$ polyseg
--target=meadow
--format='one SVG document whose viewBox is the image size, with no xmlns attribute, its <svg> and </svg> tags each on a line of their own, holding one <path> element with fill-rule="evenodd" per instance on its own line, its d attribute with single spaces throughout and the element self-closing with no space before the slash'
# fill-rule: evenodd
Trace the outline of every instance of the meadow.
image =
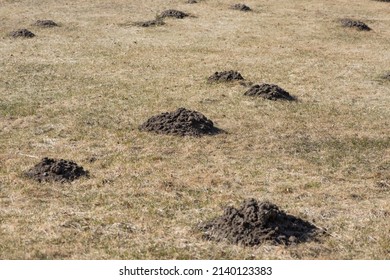
<svg viewBox="0 0 390 280">
<path fill-rule="evenodd" d="M 60 1 L 0 0 L 0 259 L 390 259 L 390 81 L 384 77 L 390 70 L 390 3 L 370 0 L 290 0 L 281 1 L 245 0 L 252 11 L 244 12 L 231 9 L 234 0 L 204 0 L 190 5 L 184 0 L 111 0 Z M 248 247 L 203 239 L 197 225 L 221 214 L 227 205 L 237 206 L 247 198 L 271 201 L 288 213 L 309 221 L 328 232 L 318 240 L 287 246 L 267 243 Z M 184 137 L 139 131 L 139 126 L 153 115 L 173 111 L 180 107 L 201 112 L 227 133 L 201 137 Z M 72 160 L 89 171 L 90 176 L 68 183 L 35 181 L 22 175 L 44 157 Z M 208 77 L 217 71 L 237 70 L 250 82 L 277 84 L 295 97 L 297 101 L 270 100 L 242 95 L 248 89 L 238 83 L 207 83 Z M 151 20 L 166 9 L 176 9 L 192 15 L 182 19 L 166 18 L 163 25 L 148 27 L 135 26 L 135 22 Z M 341 18 L 351 18 L 365 22 L 373 30 L 365 31 L 340 26 Z M 25 27 L 37 36 L 30 38 L 12 38 L 9 33 Z M 45 28 L 34 25 L 36 20 L 49 19 L 59 23 L 57 27 Z"/>
</svg>

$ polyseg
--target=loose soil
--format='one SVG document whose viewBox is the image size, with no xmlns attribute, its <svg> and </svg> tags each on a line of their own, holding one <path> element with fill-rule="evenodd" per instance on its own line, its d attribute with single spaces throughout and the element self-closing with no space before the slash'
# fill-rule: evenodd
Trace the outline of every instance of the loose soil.
<svg viewBox="0 0 390 280">
<path fill-rule="evenodd" d="M 345 27 L 353 28 L 357 29 L 361 31 L 370 31 L 371 29 L 371 28 L 367 26 L 364 22 L 354 20 L 346 18 L 340 20 L 342 26 Z"/>
<path fill-rule="evenodd" d="M 270 84 L 259 84 L 261 85 L 255 84 L 257 85 L 252 86 L 249 90 L 244 93 L 244 95 L 251 96 L 258 96 L 267 99 L 271 100 L 275 100 L 282 99 L 291 101 L 295 100 L 295 97 L 291 96 L 288 92 L 276 85 Z"/>
<path fill-rule="evenodd" d="M 211 82 L 228 82 L 233 81 L 244 80 L 243 76 L 238 72 L 236 71 L 231 70 L 229 71 L 215 72 L 213 75 L 208 78 L 208 81 Z"/>
<path fill-rule="evenodd" d="M 157 133 L 162 134 L 169 134 L 183 136 L 191 136 L 200 137 L 206 135 L 214 135 L 223 132 L 222 130 L 215 127 L 212 121 L 208 119 L 202 114 L 196 111 L 191 111 L 184 108 L 180 108 L 173 112 L 162 113 L 158 115 L 154 116 L 149 119 L 138 128 L 142 131 L 148 131 Z"/>
<path fill-rule="evenodd" d="M 137 22 L 134 23 L 135 26 L 146 27 L 160 26 L 166 24 L 160 19 L 156 19 L 154 20 L 153 20 Z"/>
<path fill-rule="evenodd" d="M 231 9 L 242 11 L 248 12 L 246 11 L 251 11 L 251 8 L 247 6 L 244 4 L 235 4 L 231 6 Z"/>
<path fill-rule="evenodd" d="M 189 16 L 190 15 L 186 13 L 181 11 L 171 9 L 169 10 L 163 11 L 159 16 L 159 18 L 174 17 L 172 18 L 182 19 Z"/>
<path fill-rule="evenodd" d="M 26 29 L 19 29 L 17 30 L 16 30 L 10 33 L 10 36 L 15 38 L 20 37 L 31 38 L 35 36 L 35 34 L 30 31 Z"/>
<path fill-rule="evenodd" d="M 275 244 L 282 244 L 289 245 L 308 241 L 315 240 L 317 235 L 325 232 L 309 222 L 285 213 L 284 211 L 280 210 L 278 206 L 269 202 L 260 202 L 252 198 L 244 201 L 239 209 L 232 207 L 225 208 L 223 215 L 205 223 L 199 225 L 199 229 L 204 232 L 203 237 L 208 240 L 221 241 L 226 241 L 233 244 L 237 244 L 245 246 L 254 246 L 269 241 Z"/>
<path fill-rule="evenodd" d="M 51 20 L 37 20 L 34 25 L 47 28 L 56 27 L 58 26 L 58 24 Z"/>
<path fill-rule="evenodd" d="M 86 171 L 80 166 L 73 162 L 62 159 L 51 159 L 46 157 L 42 159 L 39 163 L 25 173 L 27 177 L 34 179 L 40 182 L 49 181 L 69 182 L 74 180 L 82 176 L 88 176 L 88 171 Z"/>
</svg>

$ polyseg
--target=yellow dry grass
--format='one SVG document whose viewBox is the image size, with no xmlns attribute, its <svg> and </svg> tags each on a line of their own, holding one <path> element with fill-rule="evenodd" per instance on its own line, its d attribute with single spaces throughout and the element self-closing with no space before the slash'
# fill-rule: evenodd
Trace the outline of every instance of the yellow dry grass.
<svg viewBox="0 0 390 280">
<path fill-rule="evenodd" d="M 0 0 L 0 259 L 390 259 L 390 140 L 389 136 L 390 102 L 390 82 L 378 78 L 382 73 L 390 70 L 390 19 L 388 3 L 366 0 L 331 0 L 245 1 L 255 11 L 246 13 L 228 9 L 237 1 L 207 0 L 191 5 L 182 0 L 158 1 L 108 1 Z M 329 235 L 316 242 L 287 247 L 266 244 L 252 248 L 205 241 L 194 228 L 196 224 L 221 214 L 225 205 L 239 205 L 244 198 L 268 199 L 287 212 L 308 220 L 328 230 Z M 137 126 L 153 115 L 172 110 L 182 106 L 203 113 L 229 134 L 193 139 L 139 132 Z M 91 178 L 78 180 L 70 184 L 48 183 L 40 184 L 23 177 L 23 173 L 45 156 L 73 160 L 91 172 Z M 294 103 L 268 101 L 242 96 L 245 89 L 241 85 L 207 84 L 206 80 L 214 71 L 235 69 L 250 81 L 278 84 L 300 100 Z M 165 25 L 152 28 L 134 27 L 133 22 L 153 19 L 158 13 L 171 8 L 191 13 L 193 17 L 180 20 L 167 19 Z M 345 17 L 365 21 L 374 31 L 362 32 L 340 27 L 338 20 Z M 11 39 L 7 34 L 17 28 L 26 28 L 38 35 L 30 39 Z M 46 29 L 30 25 L 39 19 L 53 19 L 61 27 Z"/>
</svg>

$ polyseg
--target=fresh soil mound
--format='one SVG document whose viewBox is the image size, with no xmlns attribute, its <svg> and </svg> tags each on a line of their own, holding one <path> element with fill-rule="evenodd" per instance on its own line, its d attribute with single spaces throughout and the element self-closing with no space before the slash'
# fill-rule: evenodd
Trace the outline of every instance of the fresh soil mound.
<svg viewBox="0 0 390 280">
<path fill-rule="evenodd" d="M 212 121 L 208 119 L 202 114 L 198 112 L 188 110 L 184 108 L 180 108 L 173 112 L 162 113 L 158 115 L 152 117 L 146 121 L 146 122 L 139 126 L 139 129 L 143 131 L 148 131 L 155 132 L 161 134 L 170 134 L 182 136 L 191 136 L 200 137 L 206 135 L 212 135 L 217 134 L 223 132 L 214 126 Z"/>
<path fill-rule="evenodd" d="M 15 38 L 20 37 L 31 38 L 35 36 L 35 34 L 30 31 L 26 29 L 20 29 L 16 30 L 10 33 L 10 37 L 11 36 Z"/>
<path fill-rule="evenodd" d="M 211 82 L 227 82 L 231 81 L 244 80 L 243 76 L 239 73 L 239 72 L 231 70 L 229 71 L 215 72 L 213 75 L 208 78 L 208 81 Z"/>
<path fill-rule="evenodd" d="M 251 8 L 247 6 L 244 4 L 235 4 L 231 6 L 231 9 L 242 11 L 248 12 L 246 11 L 251 11 Z"/>
<path fill-rule="evenodd" d="M 253 198 L 244 201 L 239 209 L 232 207 L 227 207 L 224 211 L 223 215 L 200 225 L 198 228 L 204 232 L 204 238 L 208 240 L 223 241 L 227 241 L 230 243 L 246 246 L 253 246 L 258 245 L 266 241 L 270 241 L 276 244 L 283 244 L 288 245 L 308 241 L 315 239 L 316 235 L 324 231 L 312 224 L 299 218 L 287 214 L 281 210 L 276 205 L 269 202 L 260 202 Z"/>
<path fill-rule="evenodd" d="M 160 26 L 166 24 L 160 19 L 154 19 L 156 20 L 143 21 L 139 22 L 135 22 L 134 25 L 142 27 L 149 27 L 156 26 Z"/>
<path fill-rule="evenodd" d="M 172 18 L 182 19 L 189 16 L 190 15 L 184 12 L 172 9 L 168 9 L 170 10 L 163 11 L 159 16 L 159 18 L 174 17 Z"/>
<path fill-rule="evenodd" d="M 367 26 L 364 22 L 354 20 L 346 18 L 345 19 L 341 19 L 341 25 L 344 27 L 355 28 L 361 31 L 370 31 L 371 29 L 371 28 Z"/>
<path fill-rule="evenodd" d="M 251 96 L 258 96 L 267 99 L 272 100 L 283 99 L 291 101 L 295 100 L 295 98 L 288 93 L 288 92 L 276 85 L 270 84 L 262 84 L 258 85 L 259 84 L 252 86 L 249 90 L 244 93 L 244 95 Z"/>
<path fill-rule="evenodd" d="M 42 159 L 39 163 L 25 173 L 27 176 L 40 182 L 45 181 L 52 181 L 69 182 L 74 180 L 82 176 L 88 176 L 88 171 L 83 170 L 83 167 L 79 166 L 74 162 L 61 159 L 51 159 L 46 157 Z"/>
<path fill-rule="evenodd" d="M 47 28 L 56 27 L 58 26 L 58 24 L 51 20 L 37 20 L 34 25 Z"/>
</svg>

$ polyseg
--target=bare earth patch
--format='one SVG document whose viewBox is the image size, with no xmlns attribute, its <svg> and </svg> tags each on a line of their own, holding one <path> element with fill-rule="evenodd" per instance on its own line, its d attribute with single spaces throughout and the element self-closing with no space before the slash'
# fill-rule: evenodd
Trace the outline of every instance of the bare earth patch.
<svg viewBox="0 0 390 280">
<path fill-rule="evenodd" d="M 162 12 L 159 16 L 159 18 L 165 18 L 169 17 L 178 19 L 182 19 L 189 16 L 189 14 L 178 10 L 170 9 Z"/>
<path fill-rule="evenodd" d="M 149 131 L 158 133 L 163 134 L 170 134 L 182 136 L 191 136 L 200 137 L 206 135 L 212 135 L 217 134 L 223 132 L 214 126 L 212 121 L 208 119 L 202 114 L 196 111 L 191 111 L 184 108 L 180 108 L 175 111 L 168 113 L 163 113 L 152 117 L 139 127 L 140 130 L 145 131 Z"/>
<path fill-rule="evenodd" d="M 276 205 L 269 202 L 260 202 L 253 198 L 244 201 L 239 209 L 232 207 L 227 207 L 224 211 L 223 215 L 200 225 L 199 227 L 204 233 L 204 238 L 208 240 L 223 241 L 227 241 L 233 244 L 237 244 L 245 246 L 253 246 L 258 245 L 266 241 L 270 241 L 275 244 L 283 244 L 287 245 L 314 240 L 317 235 L 323 231 L 307 221 L 301 219 L 288 214 L 281 210 Z"/>
<path fill-rule="evenodd" d="M 165 24 L 165 22 L 163 20 L 159 19 L 155 19 L 153 20 L 144 21 L 136 22 L 134 24 L 135 26 L 146 27 L 161 26 Z"/>
<path fill-rule="evenodd" d="M 26 176 L 31 178 L 40 182 L 49 181 L 69 182 L 74 180 L 82 176 L 88 176 L 88 171 L 86 171 L 80 166 L 73 162 L 62 159 L 58 159 L 43 158 L 39 163 L 25 173 Z"/>
<path fill-rule="evenodd" d="M 242 11 L 247 12 L 253 10 L 250 7 L 244 4 L 238 3 L 240 4 L 235 4 L 231 6 L 231 9 Z"/>
<path fill-rule="evenodd" d="M 238 72 L 233 70 L 228 70 L 230 71 L 226 71 L 216 72 L 208 78 L 208 81 L 211 82 L 228 82 L 233 81 L 244 80 L 243 76 Z"/>
<path fill-rule="evenodd" d="M 55 27 L 59 26 L 58 25 L 58 24 L 52 20 L 38 20 L 33 24 L 36 26 L 48 28 Z"/>
<path fill-rule="evenodd" d="M 363 22 L 361 21 L 354 20 L 347 18 L 345 18 L 340 20 L 342 26 L 344 27 L 355 28 L 361 31 L 370 31 L 371 29 L 370 27 Z"/>
<path fill-rule="evenodd" d="M 267 99 L 271 100 L 275 100 L 282 99 L 292 101 L 296 99 L 292 96 L 286 91 L 280 87 L 276 85 L 270 84 L 259 84 L 261 85 L 256 85 L 252 86 L 249 90 L 244 93 L 244 95 L 249 96 L 258 96 Z"/>
<path fill-rule="evenodd" d="M 18 37 L 31 38 L 35 36 L 36 35 L 27 29 L 19 29 L 17 30 L 16 30 L 10 33 L 10 36 L 16 38 Z"/>
</svg>

